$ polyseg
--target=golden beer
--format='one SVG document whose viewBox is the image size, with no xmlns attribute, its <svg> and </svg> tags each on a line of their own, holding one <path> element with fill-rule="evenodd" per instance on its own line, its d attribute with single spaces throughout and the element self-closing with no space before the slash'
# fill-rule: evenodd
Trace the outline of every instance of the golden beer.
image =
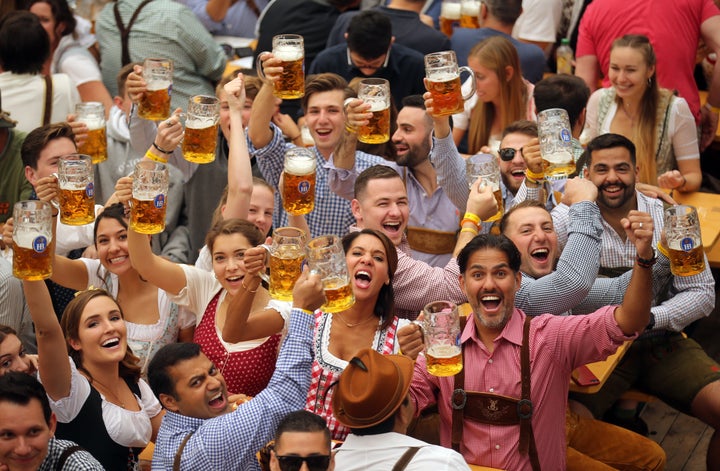
<svg viewBox="0 0 720 471">
<path fill-rule="evenodd" d="M 151 90 L 149 85 L 138 105 L 138 114 L 140 118 L 157 121 L 170 118 L 170 90 L 171 82 L 154 82 Z"/>
<path fill-rule="evenodd" d="M 131 207 L 130 226 L 134 231 L 144 234 L 154 234 L 161 233 L 165 227 L 165 216 L 166 210 L 165 195 L 161 194 L 140 199 L 134 194 L 131 200 Z"/>
<path fill-rule="evenodd" d="M 479 19 L 477 15 L 462 14 L 460 20 L 460 27 L 466 28 L 470 28 L 479 29 Z"/>
<path fill-rule="evenodd" d="M 368 124 L 359 128 L 358 133 L 358 141 L 369 144 L 378 144 L 387 142 L 390 138 L 390 107 L 375 110 L 373 106 L 370 111 L 374 114 L 373 115 Z"/>
<path fill-rule="evenodd" d="M 494 189 L 493 194 L 495 198 L 497 204 L 498 210 L 496 214 L 487 219 L 483 220 L 483 222 L 493 222 L 501 219 L 504 213 L 504 204 L 501 190 L 499 187 L 496 189 Z"/>
<path fill-rule="evenodd" d="M 453 345 L 436 345 L 431 347 L 425 352 L 427 372 L 435 376 L 453 376 L 460 372 L 463 368 L 461 347 Z"/>
<path fill-rule="evenodd" d="M 562 151 L 551 154 L 543 154 L 542 159 L 545 176 L 549 178 L 567 176 L 573 173 L 576 169 L 573 157 L 569 152 L 563 151 Z"/>
<path fill-rule="evenodd" d="M 269 290 L 270 296 L 274 299 L 286 301 L 291 301 L 293 288 L 302 271 L 302 265 L 304 258 L 304 253 L 303 248 L 297 245 L 286 244 L 288 245 L 280 245 L 276 247 L 270 258 L 270 275 Z"/>
<path fill-rule="evenodd" d="M 333 277 L 323 280 L 324 292 L 326 301 L 321 308 L 322 312 L 334 313 L 341 312 L 349 308 L 354 304 L 355 300 L 353 291 L 348 279 L 344 277 Z"/>
<path fill-rule="evenodd" d="M 445 116 L 460 113 L 464 111 L 464 101 L 462 96 L 460 75 L 455 74 L 438 74 L 428 79 L 428 90 L 431 93 L 433 101 L 433 116 Z"/>
<path fill-rule="evenodd" d="M 78 147 L 78 153 L 89 155 L 91 156 L 93 164 L 101 163 L 107 159 L 107 144 L 106 129 L 104 125 L 102 127 L 89 130 L 87 139 L 83 144 Z"/>
<path fill-rule="evenodd" d="M 440 31 L 448 37 L 451 38 L 455 27 L 459 25 L 459 19 L 446 18 L 441 16 L 439 19 L 439 27 Z"/>
<path fill-rule="evenodd" d="M 44 236 L 40 235 L 34 236 L 26 233 L 24 234 L 14 234 L 13 251 L 13 274 L 15 278 L 26 280 L 42 280 L 50 278 L 53 272 L 52 267 L 52 254 L 54 251 L 51 245 L 53 241 L 49 240 Z"/>
<path fill-rule="evenodd" d="M 304 54 L 302 49 L 297 48 L 290 46 L 283 46 L 278 49 L 274 50 L 274 56 L 282 61 L 283 71 L 280 78 L 274 83 L 274 95 L 279 98 L 284 99 L 296 99 L 304 96 Z"/>
<path fill-rule="evenodd" d="M 93 184 L 89 183 L 85 189 L 61 188 L 59 193 L 60 211 L 60 220 L 62 224 L 77 226 L 92 223 L 95 219 L 95 204 Z"/>
<path fill-rule="evenodd" d="M 217 134 L 218 124 L 213 124 L 209 126 L 205 126 L 203 120 L 193 121 L 188 120 L 186 124 L 185 133 L 182 146 L 183 156 L 187 161 L 202 164 L 213 162 L 215 159 L 215 152 L 217 140 Z"/>
<path fill-rule="evenodd" d="M 669 258 L 671 265 L 671 272 L 677 276 L 691 276 L 701 273 L 705 268 L 703 245 L 700 245 L 688 251 L 670 248 L 668 250 Z"/>
<path fill-rule="evenodd" d="M 439 23 L 440 31 L 448 37 L 452 37 L 454 28 L 458 26 L 461 15 L 462 8 L 460 2 L 454 1 L 446 1 L 448 0 L 442 2 L 441 6 L 441 10 L 439 18 Z"/>
</svg>

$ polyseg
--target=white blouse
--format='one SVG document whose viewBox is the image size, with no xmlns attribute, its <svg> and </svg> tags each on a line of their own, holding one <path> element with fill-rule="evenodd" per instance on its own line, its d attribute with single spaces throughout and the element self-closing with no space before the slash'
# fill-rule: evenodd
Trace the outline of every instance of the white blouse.
<svg viewBox="0 0 720 471">
<path fill-rule="evenodd" d="M 134 395 L 141 410 L 137 411 L 130 411 L 108 401 L 103 394 L 99 392 L 102 400 L 102 417 L 108 433 L 112 440 L 120 445 L 128 447 L 144 447 L 149 443 L 152 433 L 152 425 L 150 419 L 160 413 L 162 408 L 158 400 L 146 382 L 140 378 L 138 385 L 141 392 L 141 396 Z M 59 422 L 68 423 L 77 417 L 90 394 L 92 388 L 87 378 L 79 373 L 73 360 L 68 357 L 71 367 L 71 386 L 69 396 L 55 401 L 48 396 L 51 408 L 56 415 Z"/>
</svg>

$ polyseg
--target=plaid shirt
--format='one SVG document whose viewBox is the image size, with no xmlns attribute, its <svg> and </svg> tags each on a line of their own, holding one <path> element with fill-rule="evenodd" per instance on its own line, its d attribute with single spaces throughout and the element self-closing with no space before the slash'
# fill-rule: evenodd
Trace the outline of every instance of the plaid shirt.
<svg viewBox="0 0 720 471">
<path fill-rule="evenodd" d="M 83 449 L 78 450 L 69 454 L 62 468 L 58 468 L 61 456 L 66 449 L 77 445 L 75 442 L 57 439 L 53 437 L 49 440 L 48 453 L 38 469 L 38 471 L 55 471 L 59 469 L 63 471 L 103 471 L 105 468 L 87 451 Z"/>
<path fill-rule="evenodd" d="M 168 411 L 163 418 L 156 442 L 151 469 L 158 471 L 170 470 L 180 444 L 190 432 L 194 432 L 182 452 L 181 470 L 260 470 L 254 454 L 271 439 L 280 420 L 288 413 L 304 407 L 310 380 L 310 374 L 313 360 L 312 347 L 314 318 L 298 309 L 293 309 L 289 323 L 288 334 L 281 348 L 274 373 L 267 387 L 253 399 L 239 406 L 237 410 L 211 419 L 201 419 L 182 415 Z"/>
<path fill-rule="evenodd" d="M 316 147 L 310 147 L 316 156 L 317 166 L 315 192 L 315 206 L 313 211 L 306 215 L 306 220 L 311 232 L 311 237 L 329 234 L 341 236 L 347 233 L 348 227 L 355 222 L 351 209 L 350 201 L 332 192 L 329 185 L 329 180 L 334 178 L 331 174 L 337 171 L 331 161 L 326 161 L 318 151 Z M 279 227 L 288 226 L 288 216 L 284 209 L 278 185 L 284 166 L 284 155 L 286 150 L 296 146 L 285 143 L 281 130 L 272 122 L 273 137 L 269 144 L 262 148 L 256 149 L 248 138 L 249 153 L 254 156 L 265 180 L 275 188 L 275 210 L 273 216 L 273 227 Z M 357 151 L 355 167 L 358 173 L 374 165 L 385 163 L 383 158 Z"/>
<path fill-rule="evenodd" d="M 678 332 L 694 321 L 710 314 L 715 304 L 715 286 L 708 262 L 706 258 L 704 271 L 699 274 L 687 277 L 671 276 L 671 284 L 663 295 L 664 301 L 656 295 L 651 312 L 655 322 L 654 331 L 670 330 Z M 600 257 L 600 266 L 610 268 L 633 267 L 636 255 L 636 249 L 633 243 L 628 239 L 623 240 L 607 222 L 603 220 L 602 246 Z M 647 197 L 637 191 L 637 209 L 649 213 L 654 221 L 653 245 L 658 245 L 663 230 L 664 216 L 663 204 L 660 200 Z M 559 244 L 564 245 L 568 240 L 570 212 L 566 205 L 562 204 L 554 209 L 552 213 Z M 663 279 L 653 280 L 663 282 Z"/>
</svg>

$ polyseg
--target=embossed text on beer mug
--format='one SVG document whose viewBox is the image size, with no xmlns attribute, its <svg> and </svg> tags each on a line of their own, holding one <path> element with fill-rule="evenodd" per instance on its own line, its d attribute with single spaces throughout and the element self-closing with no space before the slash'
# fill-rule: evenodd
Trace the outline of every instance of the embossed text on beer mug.
<svg viewBox="0 0 720 471">
<path fill-rule="evenodd" d="M 332 313 L 341 312 L 351 307 L 355 301 L 344 251 L 339 237 L 334 235 L 324 235 L 311 240 L 306 247 L 306 258 L 311 272 L 321 275 L 326 301 L 320 308 L 323 312 Z"/>
<path fill-rule="evenodd" d="M 498 209 L 497 213 L 484 221 L 491 222 L 499 220 L 503 216 L 504 210 L 504 203 L 500 184 L 501 180 L 501 174 L 499 164 L 497 159 L 494 155 L 480 153 L 468 157 L 466 160 L 466 179 L 470 189 L 479 178 L 481 181 L 480 185 L 488 185 L 492 186 L 494 196 L 497 204 Z"/>
<path fill-rule="evenodd" d="M 314 208 L 316 176 L 316 159 L 313 151 L 302 147 L 295 147 L 287 150 L 285 154 L 282 188 L 283 207 L 289 214 L 296 215 L 301 215 L 310 213 Z"/>
<path fill-rule="evenodd" d="M 149 234 L 161 233 L 165 227 L 166 201 L 169 184 L 168 168 L 166 164 L 153 161 L 141 161 L 136 164 L 133 176 L 130 223 L 130 228 L 138 233 Z"/>
<path fill-rule="evenodd" d="M 206 164 L 214 161 L 218 134 L 218 128 L 220 108 L 219 99 L 213 96 L 198 95 L 190 98 L 186 115 L 184 136 L 182 144 L 183 155 L 186 161 L 201 164 Z"/>
<path fill-rule="evenodd" d="M 538 114 L 538 134 L 543 165 L 546 178 L 555 179 L 566 178 L 575 171 L 575 164 L 573 154 L 571 128 L 567 111 L 559 108 L 553 108 L 542 111 Z"/>
<path fill-rule="evenodd" d="M 88 128 L 88 136 L 86 141 L 78 147 L 78 153 L 89 155 L 92 157 L 92 163 L 95 164 L 101 163 L 107 159 L 107 140 L 106 131 L 105 110 L 103 104 L 99 102 L 82 102 L 75 105 L 76 121 L 85 123 Z"/>
<path fill-rule="evenodd" d="M 274 95 L 279 98 L 284 99 L 296 99 L 304 96 L 304 40 L 303 36 L 295 34 L 283 34 L 274 36 L 272 41 L 273 47 L 272 53 L 274 57 L 282 61 L 281 66 L 283 70 L 281 77 L 274 84 Z M 261 53 L 258 57 L 256 66 L 258 74 L 261 78 L 264 78 L 260 59 Z"/>
<path fill-rule="evenodd" d="M 443 0 L 441 4 L 441 8 L 439 20 L 440 31 L 450 38 L 452 36 L 454 28 L 460 25 L 461 13 L 461 4 L 460 0 Z"/>
<path fill-rule="evenodd" d="M 678 205 L 666 209 L 664 213 L 664 225 L 672 274 L 679 276 L 689 276 L 701 273 L 705 268 L 705 259 L 697 210 L 694 206 Z"/>
<path fill-rule="evenodd" d="M 274 230 L 271 245 L 263 245 L 269 254 L 269 276 L 264 273 L 259 274 L 268 284 L 271 298 L 284 301 L 291 301 L 293 288 L 302 271 L 302 265 L 305 258 L 305 246 L 306 236 L 304 231 L 293 227 L 282 227 Z"/>
<path fill-rule="evenodd" d="M 173 62 L 168 59 L 154 58 L 147 58 L 144 62 L 142 75 L 146 83 L 147 89 L 143 94 L 138 106 L 138 115 L 142 118 L 156 121 L 166 119 L 170 117 L 170 100 L 172 88 Z"/>
<path fill-rule="evenodd" d="M 13 275 L 17 278 L 27 280 L 42 280 L 52 277 L 52 257 L 53 249 L 51 245 L 53 241 L 52 228 L 53 221 L 51 204 L 37 200 L 21 201 L 15 204 L 13 210 L 14 225 L 13 230 Z"/>
<path fill-rule="evenodd" d="M 452 115 L 463 111 L 465 102 L 475 94 L 476 88 L 475 75 L 469 67 L 458 67 L 457 59 L 454 51 L 443 51 L 425 55 L 425 72 L 427 81 L 426 86 L 433 98 L 433 115 L 438 116 Z M 471 80 L 467 88 L 463 94 L 460 74 L 463 72 L 468 73 Z"/>
<path fill-rule="evenodd" d="M 386 79 L 374 78 L 369 78 L 360 80 L 358 96 L 365 103 L 370 105 L 369 111 L 373 115 L 368 124 L 360 127 L 358 130 L 358 141 L 369 144 L 378 144 L 387 142 L 390 138 L 390 108 L 391 96 L 389 83 Z"/>
<path fill-rule="evenodd" d="M 70 154 L 60 157 L 58 164 L 58 176 L 60 212 L 60 220 L 63 224 L 72 225 L 83 225 L 92 223 L 95 219 L 94 174 L 91 157 L 83 154 Z"/>
<path fill-rule="evenodd" d="M 423 308 L 424 319 L 421 324 L 424 336 L 427 371 L 434 376 L 452 376 L 460 372 L 463 367 L 460 339 L 461 334 L 458 307 L 450 301 L 436 301 L 428 304 Z"/>
<path fill-rule="evenodd" d="M 464 28 L 471 28 L 476 29 L 480 27 L 479 22 L 480 6 L 481 2 L 478 0 L 461 0 L 461 9 L 460 26 Z"/>
</svg>

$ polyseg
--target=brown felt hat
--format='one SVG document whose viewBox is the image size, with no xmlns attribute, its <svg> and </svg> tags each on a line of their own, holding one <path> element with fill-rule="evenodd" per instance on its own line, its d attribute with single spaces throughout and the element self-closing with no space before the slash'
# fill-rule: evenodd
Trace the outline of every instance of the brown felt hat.
<svg viewBox="0 0 720 471">
<path fill-rule="evenodd" d="M 379 424 L 391 416 L 400 406 L 407 395 L 412 379 L 414 367 L 414 361 L 402 355 L 382 355 L 369 347 L 359 352 L 352 358 L 339 379 L 333 398 L 333 413 L 339 422 L 351 428 L 366 428 Z"/>
</svg>

